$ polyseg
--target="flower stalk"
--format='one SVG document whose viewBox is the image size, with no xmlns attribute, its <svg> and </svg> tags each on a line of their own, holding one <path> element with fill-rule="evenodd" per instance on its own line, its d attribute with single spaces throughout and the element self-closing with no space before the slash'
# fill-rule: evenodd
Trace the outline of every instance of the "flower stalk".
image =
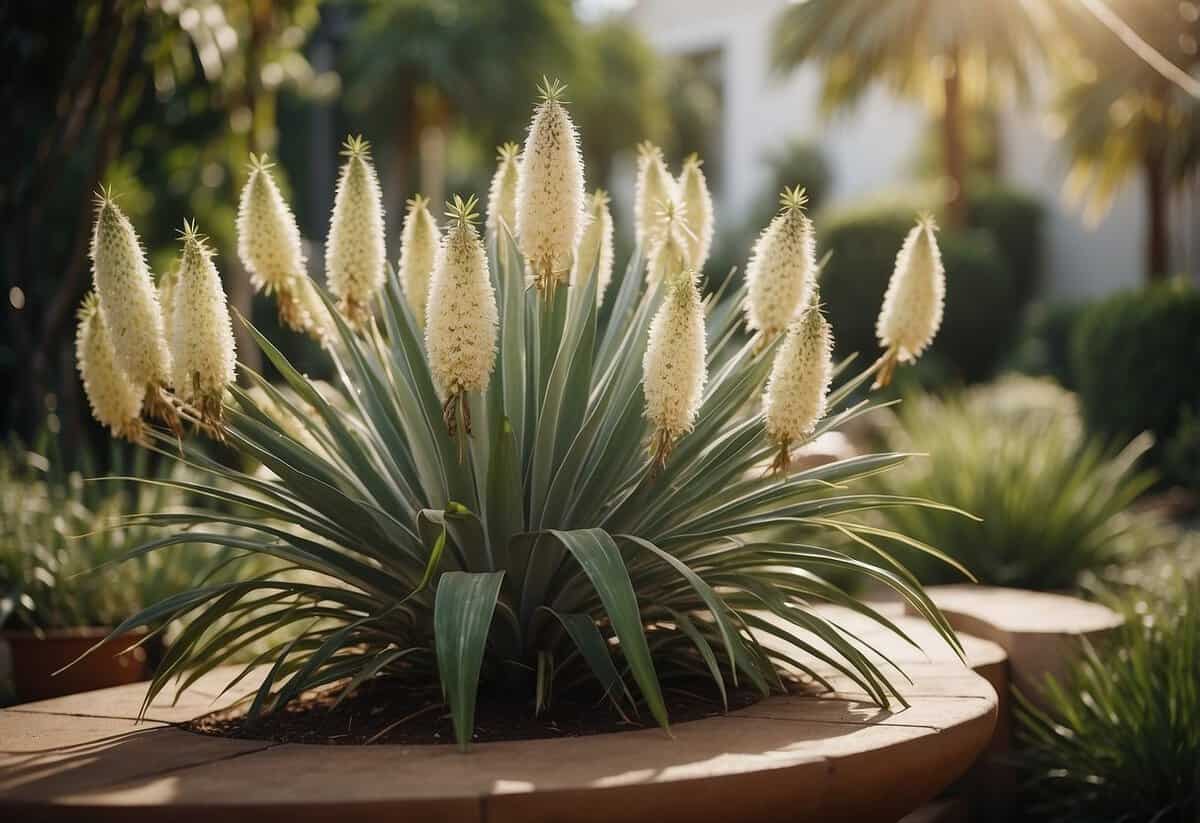
<svg viewBox="0 0 1200 823">
<path fill-rule="evenodd" d="M 649 245 L 646 260 L 646 283 L 653 285 L 680 271 L 694 267 L 690 252 L 691 232 L 688 230 L 684 208 L 678 201 L 668 200 L 659 204 L 658 221 Z"/>
<path fill-rule="evenodd" d="M 195 222 L 185 222 L 181 234 L 182 244 L 171 324 L 174 353 L 174 384 L 177 395 L 198 412 L 200 423 L 220 439 L 222 434 L 224 396 L 228 386 L 234 382 L 236 365 L 235 342 L 225 294 L 219 274 L 213 262 L 214 253 L 203 236 L 198 233 Z"/>
<path fill-rule="evenodd" d="M 516 212 L 520 159 L 520 146 L 512 142 L 508 142 L 497 148 L 497 167 L 490 184 L 489 191 L 486 226 L 489 236 L 497 239 L 500 235 L 500 226 L 503 225 L 509 233 L 516 235 Z"/>
<path fill-rule="evenodd" d="M 522 153 L 517 183 L 516 226 L 518 245 L 529 266 L 534 284 L 543 295 L 551 296 L 555 287 L 568 277 L 583 226 L 584 194 L 584 175 L 576 129 L 563 103 L 565 88 L 561 83 L 544 79 L 540 88 L 541 102 L 536 106 Z"/>
<path fill-rule="evenodd" d="M 425 316 L 430 284 L 441 239 L 438 227 L 428 208 L 428 199 L 417 195 L 407 201 L 407 211 L 401 237 L 401 247 L 398 270 L 406 298 L 419 326 L 424 328 Z"/>
<path fill-rule="evenodd" d="M 330 290 L 339 301 L 339 310 L 355 327 L 362 328 L 371 316 L 371 305 L 384 283 L 386 260 L 384 233 L 384 217 L 380 187 L 370 154 L 370 146 L 360 135 L 346 140 L 341 153 L 347 158 L 340 170 L 326 245 L 325 266 Z"/>
<path fill-rule="evenodd" d="M 644 141 L 638 147 L 637 173 L 635 183 L 634 209 L 635 217 L 635 239 L 640 248 L 648 251 L 660 227 L 659 218 L 663 203 L 677 201 L 675 182 L 668 172 L 661 149 L 648 141 Z"/>
<path fill-rule="evenodd" d="M 108 428 L 115 437 L 122 437 L 132 442 L 141 443 L 145 441 L 145 431 L 141 416 L 144 391 L 130 381 L 118 364 L 112 342 L 95 291 L 88 291 L 79 311 L 76 344 L 77 365 L 88 401 L 96 420 Z"/>
<path fill-rule="evenodd" d="M 942 322 L 945 293 L 945 273 L 936 237 L 937 226 L 931 215 L 923 214 L 908 234 L 898 254 L 876 326 L 877 337 L 884 352 L 877 362 L 878 372 L 873 388 L 880 388 L 890 383 L 897 364 L 914 362 L 933 340 Z"/>
<path fill-rule="evenodd" d="M 581 237 L 571 280 L 573 285 L 580 286 L 585 284 L 594 271 L 597 278 L 596 291 L 596 306 L 602 305 L 604 295 L 611 280 L 614 263 L 613 236 L 613 225 L 608 196 L 604 190 L 597 190 L 589 199 L 586 225 Z"/>
<path fill-rule="evenodd" d="M 704 315 L 695 270 L 681 270 L 668 275 L 666 293 L 651 323 L 648 343 L 643 362 L 645 406 L 644 415 L 653 427 L 650 442 L 653 472 L 663 469 L 677 439 L 691 430 L 697 416 L 707 375 Z"/>
<path fill-rule="evenodd" d="M 792 320 L 808 307 L 813 294 L 816 275 L 815 244 L 812 224 L 804 212 L 807 196 L 802 188 L 784 189 L 780 199 L 781 209 L 756 240 L 746 271 L 748 289 L 745 307 L 748 328 L 760 332 L 760 345 L 765 346 L 787 329 Z"/>
<path fill-rule="evenodd" d="M 453 202 L 447 204 L 448 225 L 437 260 L 426 310 L 425 342 L 434 383 L 443 399 L 443 415 L 448 433 L 459 441 L 460 460 L 463 456 L 464 442 L 461 436 L 472 434 L 468 393 L 486 391 L 494 365 L 498 315 L 498 308 L 489 272 L 486 251 L 475 224 L 478 219 L 475 197 L 464 200 L 456 195 Z"/>
<path fill-rule="evenodd" d="M 313 332 L 313 323 L 301 296 L 307 274 L 300 233 L 295 216 L 282 195 L 270 170 L 274 164 L 268 162 L 267 156 L 251 154 L 247 179 L 240 196 L 236 224 L 239 259 L 251 276 L 251 282 L 257 292 L 275 296 L 280 320 L 284 326 L 299 332 Z"/>
<path fill-rule="evenodd" d="M 770 469 L 785 474 L 791 465 L 791 448 L 809 437 L 826 412 L 827 398 L 833 372 L 831 331 L 828 322 L 815 302 L 792 322 L 773 362 L 763 400 L 766 435 L 778 448 Z"/>
<path fill-rule="evenodd" d="M 687 227 L 690 233 L 688 240 L 689 252 L 691 263 L 698 271 L 702 270 L 710 254 L 715 222 L 713 202 L 702 167 L 703 161 L 694 152 L 685 161 L 677 185 L 679 196 L 683 206 Z"/>
<path fill-rule="evenodd" d="M 97 212 L 90 249 L 95 290 L 113 348 L 117 364 L 133 385 L 141 388 L 144 407 L 149 414 L 165 423 L 176 434 L 180 433 L 179 419 L 168 394 L 172 371 L 170 351 L 166 342 L 164 323 L 158 292 L 154 285 L 140 241 L 130 221 L 115 202 L 110 192 L 101 190 L 96 196 Z"/>
</svg>

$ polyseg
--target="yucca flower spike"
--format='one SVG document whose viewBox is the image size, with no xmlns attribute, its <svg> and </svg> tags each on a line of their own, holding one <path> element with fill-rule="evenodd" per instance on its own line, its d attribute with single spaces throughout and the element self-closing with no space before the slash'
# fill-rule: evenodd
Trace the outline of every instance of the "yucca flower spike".
<svg viewBox="0 0 1200 823">
<path fill-rule="evenodd" d="M 650 442 L 653 472 L 663 469 L 677 439 L 692 429 L 698 412 L 707 375 L 704 314 L 695 270 L 687 269 L 668 274 L 666 292 L 650 326 L 648 342 L 643 362 L 645 416 L 653 426 Z"/>
<path fill-rule="evenodd" d="M 659 214 L 662 203 L 677 200 L 676 184 L 668 172 L 661 149 L 647 140 L 638 145 L 638 154 L 634 201 L 635 225 L 635 238 L 638 245 L 645 251 L 649 249 L 659 227 Z"/>
<path fill-rule="evenodd" d="M 386 260 L 384 232 L 384 216 L 379 183 L 371 158 L 369 144 L 360 135 L 347 139 L 341 152 L 347 159 L 340 169 L 325 251 L 325 268 L 330 291 L 339 301 L 339 309 L 354 326 L 362 327 L 371 316 L 371 305 L 384 283 Z"/>
<path fill-rule="evenodd" d="M 597 278 L 596 291 L 596 304 L 601 306 L 606 289 L 611 281 L 614 262 L 613 237 L 613 225 L 607 192 L 598 189 L 589 199 L 586 224 L 581 237 L 571 280 L 572 285 L 583 285 L 594 271 Z"/>
<path fill-rule="evenodd" d="M 520 146 L 512 142 L 507 142 L 498 148 L 496 170 L 492 178 L 489 190 L 486 225 L 489 236 L 499 237 L 499 226 L 501 221 L 514 236 L 516 231 L 516 207 L 519 175 L 520 155 Z"/>
<path fill-rule="evenodd" d="M 139 239 L 131 223 L 115 202 L 110 190 L 101 190 L 96 197 L 97 212 L 90 249 L 94 286 L 118 365 L 132 383 L 144 392 L 143 403 L 146 411 L 179 433 L 178 417 L 166 390 L 170 386 L 172 370 L 160 302 Z"/>
<path fill-rule="evenodd" d="M 790 466 L 791 448 L 809 437 L 826 412 L 827 398 L 833 371 L 831 330 L 828 322 L 815 302 L 790 324 L 785 338 L 775 355 L 763 400 L 766 434 L 779 449 L 770 467 L 773 471 L 786 472 Z"/>
<path fill-rule="evenodd" d="M 96 420 L 109 429 L 114 437 L 123 437 L 133 442 L 145 442 L 144 425 L 140 418 L 144 393 L 140 386 L 135 386 L 117 363 L 111 339 L 95 291 L 88 291 L 79 310 L 76 343 L 77 365 L 88 401 Z"/>
<path fill-rule="evenodd" d="M 535 109 L 523 150 L 518 175 L 516 211 L 516 232 L 519 247 L 531 270 L 533 282 L 543 294 L 550 294 L 555 286 L 567 278 L 583 226 L 584 192 L 584 175 L 576 129 L 563 103 L 565 88 L 561 83 L 543 78 L 539 91 L 542 99 Z"/>
<path fill-rule="evenodd" d="M 810 304 L 816 277 L 815 241 L 812 223 L 803 211 L 808 197 L 801 187 L 784 190 L 780 198 L 781 208 L 756 241 L 746 269 L 747 291 L 745 309 L 748 328 L 760 332 L 760 341 L 764 345 L 786 330 L 792 320 Z"/>
<path fill-rule="evenodd" d="M 691 263 L 698 271 L 702 269 L 709 256 L 714 230 L 714 212 L 712 199 L 705 176 L 701 167 L 703 162 L 694 152 L 685 161 L 677 184 L 680 200 L 684 207 L 687 226 L 691 234 L 689 241 Z"/>
<path fill-rule="evenodd" d="M 655 230 L 646 253 L 646 282 L 652 285 L 679 271 L 690 268 L 695 268 L 690 251 L 691 233 L 687 226 L 685 207 L 673 199 L 658 203 L 658 216 Z"/>
<path fill-rule="evenodd" d="M 225 294 L 219 274 L 213 262 L 214 253 L 203 236 L 198 233 L 195 222 L 185 222 L 181 233 L 182 251 L 179 263 L 172 318 L 170 323 L 174 354 L 174 383 L 178 396 L 197 410 L 202 423 L 220 438 L 224 394 L 235 378 L 236 361 L 234 336 Z"/>
<path fill-rule="evenodd" d="M 178 270 L 171 269 L 160 276 L 157 285 L 157 291 L 164 324 L 164 336 L 173 361 L 174 356 L 172 335 L 169 331 L 174 313 L 174 302 L 178 280 Z"/>
<path fill-rule="evenodd" d="M 407 301 L 419 325 L 423 328 L 430 284 L 441 240 L 439 229 L 428 207 L 429 200 L 417 194 L 406 203 L 407 211 L 401 237 L 401 247 L 398 271 Z"/>
<path fill-rule="evenodd" d="M 878 340 L 885 351 L 878 361 L 879 372 L 873 388 L 889 385 L 897 363 L 913 363 L 933 340 L 941 324 L 945 297 L 945 273 L 936 237 L 937 226 L 931 214 L 922 214 L 907 235 L 896 259 L 894 271 L 888 285 L 876 327 Z"/>
<path fill-rule="evenodd" d="M 273 166 L 264 155 L 250 154 L 247 179 L 240 196 L 236 224 L 239 259 L 251 276 L 251 282 L 256 291 L 275 296 L 280 320 L 287 327 L 300 332 L 309 331 L 312 323 L 300 295 L 303 279 L 307 279 L 306 263 L 296 218 L 281 193 L 270 170 Z"/>
<path fill-rule="evenodd" d="M 478 219 L 475 196 L 465 200 L 456 195 L 447 208 L 448 225 L 434 271 L 426 311 L 425 342 L 434 383 L 443 399 L 443 412 L 449 435 L 471 434 L 471 423 L 467 392 L 486 392 L 495 359 L 495 344 L 498 322 L 498 309 L 489 271 L 485 248 L 475 224 Z"/>
</svg>

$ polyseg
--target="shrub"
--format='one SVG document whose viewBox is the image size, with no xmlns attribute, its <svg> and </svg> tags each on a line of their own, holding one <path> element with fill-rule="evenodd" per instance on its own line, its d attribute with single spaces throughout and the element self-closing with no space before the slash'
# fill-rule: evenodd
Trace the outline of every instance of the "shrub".
<svg viewBox="0 0 1200 823">
<path fill-rule="evenodd" d="M 1002 185 L 994 181 L 982 181 L 968 187 L 967 196 L 969 226 L 987 231 L 992 238 L 999 253 L 1006 259 L 1012 278 L 1014 293 L 1018 305 L 1025 305 L 1034 295 L 1041 280 L 1044 209 L 1039 201 L 1029 193 Z"/>
<path fill-rule="evenodd" d="M 485 245 L 474 226 L 473 198 L 454 200 L 431 282 L 424 333 L 390 267 L 381 288 L 360 269 L 349 322 L 321 291 L 330 327 L 313 315 L 337 372 L 339 403 L 332 403 L 254 328 L 254 339 L 299 400 L 246 370 L 270 402 L 230 385 L 231 402 L 201 418 L 176 396 L 157 395 L 159 420 L 169 399 L 176 413 L 266 469 L 252 474 L 213 460 L 189 437 L 184 454 L 224 482 L 198 491 L 252 508 L 248 515 L 149 513 L 142 519 L 170 530 L 132 553 L 136 556 L 197 540 L 279 560 L 320 577 L 298 580 L 267 574 L 198 588 L 154 606 L 117 628 L 121 632 L 152 619 L 179 618 L 188 624 L 152 682 L 147 703 L 176 675 L 223 664 L 246 632 L 296 628 L 296 635 L 257 658 L 273 665 L 248 710 L 252 717 L 283 706 L 312 687 L 337 682 L 347 691 L 376 676 L 404 678 L 445 694 L 459 745 L 469 744 L 478 689 L 497 690 L 542 709 L 556 690 L 588 688 L 626 715 L 639 710 L 667 726 L 662 681 L 708 675 L 723 698 L 727 681 L 749 683 L 764 693 L 781 688 L 781 665 L 807 666 L 781 650 L 796 645 L 843 673 L 883 705 L 902 698 L 878 665 L 860 653 L 857 638 L 824 619 L 811 604 L 831 600 L 887 625 L 886 619 L 821 576 L 825 570 L 852 570 L 881 581 L 915 606 L 956 649 L 959 643 L 922 589 L 884 553 L 861 562 L 827 545 L 846 536 L 898 544 L 904 537 L 846 521 L 852 512 L 895 504 L 936 505 L 846 492 L 856 481 L 900 463 L 900 454 L 871 454 L 771 477 L 762 470 L 774 459 L 787 466 L 787 451 L 869 409 L 848 398 L 879 369 L 870 365 L 854 376 L 837 368 L 822 420 L 792 419 L 770 439 L 759 401 L 781 339 L 745 342 L 735 334 L 746 290 L 735 289 L 731 300 L 701 300 L 693 275 L 674 262 L 662 280 L 647 281 L 645 261 L 637 256 L 606 292 L 610 321 L 599 323 L 595 276 L 564 282 L 579 214 L 563 206 L 583 189 L 575 133 L 556 84 L 546 83 L 522 154 L 517 209 L 519 246 L 503 226 Z M 370 228 L 354 211 L 335 207 L 330 233 Z M 354 141 L 349 162 L 371 162 L 365 144 Z M 173 449 L 176 438 L 153 426 L 147 435 Z M 231 539 L 210 524 L 248 531 Z M 228 621 L 201 643 L 212 621 Z M 762 645 L 752 629 L 782 642 Z"/>
<path fill-rule="evenodd" d="M 989 377 L 1012 337 L 1017 320 L 1018 304 L 1009 270 L 990 235 L 981 231 L 955 232 L 944 230 L 940 237 L 946 280 L 945 316 L 941 333 L 931 348 L 931 358 L 946 363 L 948 372 L 971 382 Z M 874 317 L 861 311 L 861 306 L 882 299 L 895 253 L 911 225 L 917 209 L 899 206 L 885 206 L 847 211 L 829 218 L 820 233 L 819 254 L 832 253 L 821 278 L 822 295 L 837 333 L 838 352 L 871 351 L 876 345 Z"/>
<path fill-rule="evenodd" d="M 1044 693 L 1049 706 L 1043 711 L 1022 700 L 1018 715 L 1034 809 L 1054 821 L 1127 821 L 1131 823 L 1192 823 L 1200 818 L 1200 581 L 1193 581 L 1173 598 L 1128 610 L 1126 625 L 1111 644 L 1085 650 L 1081 659 L 1061 682 L 1050 680 Z"/>
<path fill-rule="evenodd" d="M 1052 378 L 1065 388 L 1072 390 L 1076 389 L 1071 360 L 1071 342 L 1075 326 L 1088 307 L 1088 303 L 1072 302 L 1039 302 L 1030 306 L 1025 314 L 1012 355 L 1006 364 L 1010 369 L 1031 376 L 1044 376 Z"/>
<path fill-rule="evenodd" d="M 1196 478 L 1186 476 L 1187 459 L 1166 460 L 1169 445 L 1187 414 L 1200 409 L 1200 292 L 1181 283 L 1171 283 L 1143 290 L 1119 293 L 1089 308 L 1081 318 L 1072 338 L 1072 367 L 1077 379 L 1083 411 L 1089 427 L 1104 435 L 1129 437 L 1145 430 L 1153 434 L 1156 442 L 1152 455 L 1168 482 L 1196 484 Z M 1182 453 L 1187 446 L 1181 441 L 1174 447 Z"/>
<path fill-rule="evenodd" d="M 980 523 L 936 511 L 897 509 L 885 512 L 889 526 L 950 553 L 985 583 L 1039 589 L 1071 588 L 1083 571 L 1096 570 L 1143 548 L 1142 542 L 1152 539 L 1149 520 L 1128 515 L 1124 509 L 1152 482 L 1148 476 L 1134 471 L 1133 465 L 1148 443 L 1142 438 L 1117 451 L 1083 435 L 1073 396 L 1048 382 L 1022 378 L 1008 378 L 949 399 L 912 399 L 902 404 L 896 426 L 884 432 L 887 449 L 927 454 L 879 478 L 879 487 L 889 493 L 936 499 L 980 517 Z M 944 582 L 954 578 L 948 569 L 913 558 L 918 575 L 925 582 Z"/>
</svg>

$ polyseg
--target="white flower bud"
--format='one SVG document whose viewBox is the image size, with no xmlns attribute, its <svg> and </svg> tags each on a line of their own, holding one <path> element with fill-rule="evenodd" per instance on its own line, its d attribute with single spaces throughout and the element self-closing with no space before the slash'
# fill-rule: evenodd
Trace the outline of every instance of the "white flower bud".
<svg viewBox="0 0 1200 823">
<path fill-rule="evenodd" d="M 706 345 L 703 309 L 695 271 L 678 271 L 669 275 L 663 300 L 651 323 L 643 365 L 645 408 L 644 415 L 654 426 L 651 443 L 654 463 L 658 468 L 663 467 L 676 439 L 691 430 L 698 412 L 706 379 Z"/>
<path fill-rule="evenodd" d="M 163 319 L 165 339 L 173 361 L 174 356 L 173 341 L 170 328 L 174 314 L 174 302 L 179 273 L 175 270 L 169 270 L 160 276 L 157 286 L 157 291 Z"/>
<path fill-rule="evenodd" d="M 235 378 L 236 361 L 234 336 L 221 279 L 213 262 L 213 252 L 197 232 L 195 223 L 185 222 L 182 237 L 183 248 L 179 263 L 171 326 L 174 353 L 174 382 L 177 395 L 197 409 L 204 423 L 219 425 L 222 417 L 222 403 L 225 391 Z"/>
<path fill-rule="evenodd" d="M 108 427 L 114 436 L 140 443 L 144 438 L 144 429 L 140 418 L 144 392 L 141 386 L 135 386 L 117 364 L 113 347 L 95 292 L 91 290 L 85 297 L 78 314 L 79 320 L 76 339 L 77 367 L 80 373 L 86 395 L 96 420 Z"/>
<path fill-rule="evenodd" d="M 648 251 L 659 227 L 659 216 L 663 203 L 678 201 L 675 182 L 668 172 L 663 157 L 661 149 L 647 141 L 638 145 L 638 155 L 634 205 L 636 242 L 643 251 Z"/>
<path fill-rule="evenodd" d="M 410 307 L 419 325 L 424 326 L 430 282 L 441 240 L 439 229 L 428 207 L 428 199 L 418 195 L 406 202 L 408 208 L 401 236 L 401 249 L 398 267 L 401 283 Z"/>
<path fill-rule="evenodd" d="M 605 191 L 597 190 L 590 198 L 585 228 L 581 237 L 571 280 L 574 286 L 582 286 L 594 270 L 598 279 L 596 287 L 596 306 L 602 305 L 604 294 L 611 280 L 614 262 L 613 239 L 613 224 L 609 206 L 609 197 Z"/>
<path fill-rule="evenodd" d="M 931 215 L 922 215 L 915 226 L 910 230 L 897 257 L 877 323 L 877 336 L 885 352 L 876 386 L 887 385 L 897 363 L 913 362 L 933 340 L 942 322 L 945 291 L 945 273 L 935 234 L 937 227 Z"/>
<path fill-rule="evenodd" d="M 384 233 L 384 219 L 380 187 L 370 155 L 369 144 L 360 136 L 347 139 L 341 153 L 348 158 L 340 170 L 325 251 L 325 268 L 330 291 L 339 301 L 339 310 L 356 326 L 362 326 L 371 315 L 371 304 L 384 284 L 386 260 Z"/>
<path fill-rule="evenodd" d="M 696 154 L 692 154 L 685 162 L 677 185 L 681 202 L 683 204 L 687 227 L 690 232 L 689 247 L 691 263 L 698 271 L 702 269 L 709 256 L 714 230 L 714 214 L 712 198 L 708 188 L 705 176 L 701 168 L 702 162 Z"/>
<path fill-rule="evenodd" d="M 812 225 L 803 210 L 807 198 L 802 188 L 785 189 L 781 197 L 781 209 L 757 239 L 746 270 L 748 288 L 745 306 L 748 328 L 761 332 L 764 341 L 769 341 L 785 330 L 793 319 L 809 305 L 814 288 L 816 274 L 815 243 Z"/>
<path fill-rule="evenodd" d="M 659 204 L 658 219 L 647 250 L 646 259 L 646 282 L 652 285 L 674 274 L 693 267 L 690 252 L 691 235 L 687 227 L 683 206 L 675 201 L 669 200 Z"/>
<path fill-rule="evenodd" d="M 500 221 L 506 226 L 509 233 L 515 236 L 516 228 L 516 211 L 520 158 L 520 148 L 516 143 L 508 142 L 498 148 L 497 167 L 490 184 L 487 214 L 487 229 L 490 236 L 498 238 Z"/>
<path fill-rule="evenodd" d="M 831 330 L 819 307 L 812 305 L 790 324 L 785 338 L 775 356 L 763 400 L 766 434 L 780 448 L 771 468 L 784 471 L 789 467 L 791 446 L 809 437 L 826 412 L 827 397 L 833 373 Z"/>
<path fill-rule="evenodd" d="M 451 435 L 456 434 L 460 421 L 465 432 L 470 433 L 469 409 L 466 404 L 466 392 L 485 392 L 494 365 L 498 310 L 483 243 L 474 224 L 476 200 L 473 196 L 465 202 L 456 195 L 453 204 L 448 204 L 449 224 L 437 259 L 426 309 L 425 343 L 431 371 L 436 387 L 445 401 L 444 414 Z"/>
<path fill-rule="evenodd" d="M 158 296 L 137 235 L 129 220 L 108 194 L 102 193 L 97 196 L 98 209 L 91 245 L 94 283 L 118 364 L 133 383 L 152 393 L 170 384 L 171 368 L 169 352 L 165 340 L 164 323 Z"/>
<path fill-rule="evenodd" d="M 257 291 L 276 297 L 280 320 L 287 327 L 297 331 L 309 330 L 310 322 L 299 295 L 301 278 L 307 278 L 306 263 L 296 218 L 281 193 L 271 173 L 267 157 L 250 154 L 249 175 L 240 196 L 236 225 L 239 258 L 251 277 L 251 283 Z"/>
<path fill-rule="evenodd" d="M 532 271 L 535 284 L 544 294 L 568 276 L 583 225 L 584 191 L 584 174 L 576 130 L 561 100 L 565 87 L 556 82 L 545 80 L 539 90 L 543 101 L 536 107 L 522 153 L 517 183 L 516 226 L 518 244 Z"/>
</svg>

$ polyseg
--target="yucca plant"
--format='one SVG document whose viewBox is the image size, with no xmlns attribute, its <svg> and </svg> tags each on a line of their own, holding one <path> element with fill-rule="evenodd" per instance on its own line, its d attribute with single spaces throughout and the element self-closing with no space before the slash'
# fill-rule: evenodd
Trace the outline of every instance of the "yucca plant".
<svg viewBox="0 0 1200 823">
<path fill-rule="evenodd" d="M 474 197 L 450 204 L 422 321 L 400 276 L 379 271 L 380 291 L 344 294 L 344 273 L 329 272 L 339 304 L 322 293 L 334 329 L 327 351 L 339 381 L 334 403 L 252 327 L 254 339 L 288 386 L 285 391 L 242 366 L 253 392 L 231 385 L 220 429 L 227 447 L 262 464 L 266 473 L 248 473 L 212 459 L 192 439 L 182 443 L 183 459 L 223 479 L 222 487 L 185 486 L 251 513 L 146 514 L 140 522 L 179 529 L 135 550 L 137 556 L 183 543 L 207 542 L 274 557 L 320 577 L 299 582 L 273 575 L 197 588 L 151 607 L 119 629 L 170 616 L 188 622 L 150 686 L 148 701 L 178 675 L 193 678 L 228 661 L 242 637 L 292 626 L 297 634 L 251 662 L 270 666 L 248 709 L 252 716 L 281 707 L 308 689 L 337 682 L 347 693 L 381 675 L 440 683 L 461 746 L 470 742 L 478 689 L 523 690 L 540 711 L 558 690 L 595 687 L 626 717 L 646 713 L 667 728 L 663 681 L 709 676 L 722 700 L 729 684 L 751 684 L 763 694 L 784 688 L 783 670 L 797 670 L 828 686 L 821 672 L 839 671 L 884 706 L 904 700 L 883 663 L 860 639 L 812 607 L 821 602 L 841 604 L 903 634 L 888 618 L 829 582 L 822 572 L 847 571 L 881 581 L 914 606 L 956 650 L 954 633 L 912 576 L 888 551 L 889 542 L 937 551 L 896 533 L 857 524 L 850 513 L 894 505 L 943 507 L 931 501 L 856 491 L 855 481 L 901 463 L 903 453 L 871 454 L 789 474 L 779 455 L 870 410 L 870 402 L 854 398 L 881 363 L 851 375 L 851 361 L 828 365 L 828 331 L 809 282 L 794 310 L 795 328 L 747 339 L 738 330 L 747 288 L 705 297 L 687 252 L 649 280 L 641 245 L 605 294 L 608 322 L 599 322 L 603 271 L 571 272 L 580 242 L 603 243 L 607 232 L 589 233 L 576 133 L 558 85 L 547 82 L 522 152 L 503 150 L 500 163 L 517 163 L 515 216 L 491 221 L 486 242 L 477 228 Z M 372 230 L 378 211 L 356 215 L 338 198 L 335 241 Z M 373 181 L 365 142 L 353 140 L 348 150 L 361 178 Z M 864 560 L 830 547 L 847 536 L 875 553 Z M 774 425 L 766 423 L 760 400 L 773 367 Z M 171 433 L 153 428 L 157 448 L 176 449 Z M 796 373 L 788 357 L 822 370 L 810 379 Z M 176 397 L 182 418 L 213 424 Z M 784 210 L 800 209 L 801 193 L 788 192 Z M 647 246 L 660 243 L 660 223 L 648 227 Z M 356 270 L 356 282 L 375 283 L 374 272 Z"/>
<path fill-rule="evenodd" d="M 1133 823 L 1194 823 L 1200 816 L 1200 579 L 1176 583 L 1175 592 L 1158 600 L 1134 599 L 1127 610 L 1127 622 L 1115 638 L 1101 647 L 1088 647 L 1063 681 L 1050 680 L 1043 693 L 1044 709 L 1022 699 L 1018 712 L 1024 764 L 1028 774 L 1031 806 L 1041 819 L 1057 821 L 1127 821 Z"/>
</svg>

